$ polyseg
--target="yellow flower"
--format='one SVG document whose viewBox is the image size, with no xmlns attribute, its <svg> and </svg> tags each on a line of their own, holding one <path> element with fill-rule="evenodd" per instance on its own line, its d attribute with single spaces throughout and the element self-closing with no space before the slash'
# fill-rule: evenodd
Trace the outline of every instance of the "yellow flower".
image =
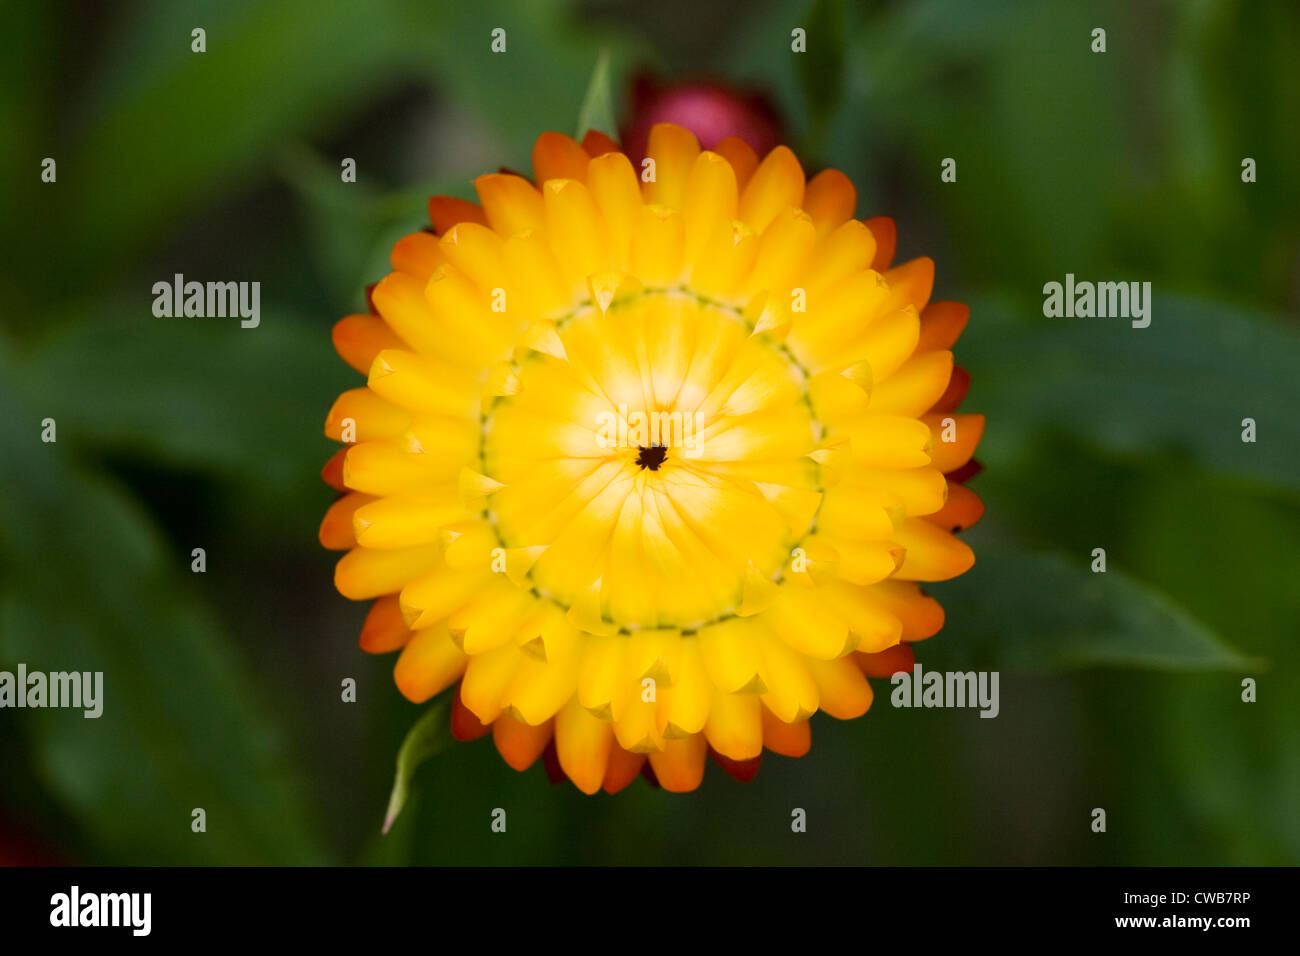
<svg viewBox="0 0 1300 956">
<path fill-rule="evenodd" d="M 955 413 L 969 382 L 948 351 L 967 321 L 966 306 L 930 300 L 934 263 L 923 257 L 890 269 L 895 239 L 892 220 L 854 220 L 856 191 L 843 174 L 829 169 L 807 181 L 794 153 L 780 146 L 761 160 L 738 138 L 703 152 L 690 132 L 666 123 L 655 127 L 639 168 L 606 137 L 542 134 L 533 152 L 535 182 L 504 172 L 475 180 L 480 205 L 440 196 L 429 201 L 433 230 L 406 236 L 392 249 L 392 272 L 371 290 L 371 314 L 345 317 L 334 329 L 337 349 L 369 382 L 339 397 L 325 423 L 328 436 L 350 443 L 325 467 L 325 479 L 345 493 L 323 519 L 321 541 L 348 552 L 337 565 L 336 586 L 349 599 L 374 599 L 360 642 L 371 653 L 401 650 L 394 676 L 402 693 L 418 703 L 457 683 L 452 729 L 463 739 L 489 731 L 509 765 L 523 770 L 544 753 L 584 792 L 619 790 L 643 771 L 669 791 L 698 787 L 708 751 L 738 778 L 751 777 L 763 749 L 796 757 L 809 749 L 809 718 L 818 709 L 843 720 L 863 714 L 873 699 L 868 680 L 912 665 L 908 644 L 936 633 L 944 613 L 917 583 L 951 578 L 970 568 L 974 555 L 951 533 L 975 522 L 983 506 L 961 483 L 984 425 L 981 416 Z"/>
</svg>

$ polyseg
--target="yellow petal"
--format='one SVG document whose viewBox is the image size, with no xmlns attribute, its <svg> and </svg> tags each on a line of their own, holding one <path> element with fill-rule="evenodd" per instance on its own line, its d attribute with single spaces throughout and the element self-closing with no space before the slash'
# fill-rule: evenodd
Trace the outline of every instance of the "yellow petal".
<svg viewBox="0 0 1300 956">
<path fill-rule="evenodd" d="M 401 609 L 408 626 L 415 630 L 426 628 L 444 620 L 468 602 L 487 581 L 489 572 L 484 569 L 452 569 L 439 559 L 426 567 L 421 575 L 411 580 L 401 588 Z"/>
<path fill-rule="evenodd" d="M 575 698 L 559 711 L 555 719 L 555 738 L 559 762 L 566 774 L 581 791 L 590 795 L 599 790 L 604 778 L 614 740 L 612 725 L 591 715 Z"/>
<path fill-rule="evenodd" d="M 550 319 L 570 310 L 575 302 L 574 290 L 566 282 L 564 274 L 543 233 L 534 229 L 527 229 L 513 235 L 504 243 L 503 256 L 509 276 L 507 291 L 507 303 L 512 315 L 521 325 Z"/>
<path fill-rule="evenodd" d="M 505 278 L 503 255 L 503 239 L 489 228 L 477 223 L 460 223 L 450 229 L 439 241 L 440 250 L 445 260 L 462 273 L 482 291 L 487 292 L 504 284 Z M 436 268 L 428 273 L 429 278 L 437 272 Z"/>
<path fill-rule="evenodd" d="M 473 515 L 462 505 L 460 497 L 452 486 L 444 486 L 441 491 L 419 491 L 388 496 L 378 499 L 368 498 L 353 516 L 354 532 L 357 542 L 368 548 L 399 548 L 439 541 L 439 530 L 449 524 L 466 520 Z"/>
<path fill-rule="evenodd" d="M 335 584 L 340 593 L 353 600 L 372 598 L 400 590 L 437 563 L 440 556 L 440 547 L 433 545 L 389 550 L 376 550 L 358 547 L 344 555 L 336 565 Z"/>
<path fill-rule="evenodd" d="M 698 635 L 682 638 L 678 673 L 672 687 L 661 695 L 666 719 L 665 736 L 679 738 L 687 737 L 699 733 L 706 722 L 712 701 L 713 687 L 704 666 Z"/>
<path fill-rule="evenodd" d="M 502 713 L 506 692 L 516 672 L 526 659 L 514 644 L 508 644 L 484 654 L 471 655 L 466 666 L 465 674 L 460 686 L 460 697 L 465 706 L 485 725 L 494 722 Z"/>
<path fill-rule="evenodd" d="M 538 604 L 530 594 L 520 590 L 507 580 L 500 579 L 482 588 L 470 601 L 449 616 L 447 625 L 453 639 L 470 655 L 484 654 L 506 645 L 515 646 L 517 636 L 529 618 L 537 613 Z"/>
<path fill-rule="evenodd" d="M 753 267 L 758 245 L 754 230 L 742 220 L 733 220 L 719 225 L 705 243 L 691 273 L 691 285 L 698 293 L 716 299 L 726 300 L 742 294 L 742 285 Z"/>
<path fill-rule="evenodd" d="M 640 209 L 637 226 L 632 241 L 630 254 L 631 270 L 649 286 L 660 286 L 673 284 L 679 279 L 683 266 L 683 220 L 680 212 L 665 205 L 647 205 Z"/>
<path fill-rule="evenodd" d="M 562 613 L 552 607 L 545 615 L 541 628 L 545 661 L 526 653 L 503 699 L 503 705 L 517 718 L 534 725 L 550 719 L 576 694 L 584 638 L 564 620 Z"/>
<path fill-rule="evenodd" d="M 415 703 L 422 703 L 449 687 L 463 675 L 469 658 L 452 642 L 445 626 L 437 626 L 415 632 L 399 657 L 394 670 L 394 679 L 399 690 L 408 699 Z"/>
<path fill-rule="evenodd" d="M 426 282 L 405 273 L 393 273 L 381 280 L 372 291 L 372 299 L 377 310 L 398 336 L 418 352 L 438 355 L 443 343 L 443 337 L 424 295 Z"/>
<path fill-rule="evenodd" d="M 408 453 L 396 444 L 388 442 L 367 442 L 349 448 L 343 464 L 343 480 L 348 488 L 378 496 L 386 495 L 441 482 L 453 477 L 458 466 L 454 463 L 432 459 L 428 456 Z"/>
<path fill-rule="evenodd" d="M 654 160 L 654 181 L 642 183 L 643 195 L 646 203 L 681 208 L 689 172 L 700 150 L 698 142 L 694 134 L 683 128 L 669 123 L 659 123 L 652 127 L 648 138 L 646 156 Z"/>
<path fill-rule="evenodd" d="M 870 409 L 875 412 L 917 417 L 925 413 L 944 393 L 952 376 L 953 354 L 947 350 L 916 353 L 871 394 Z"/>
<path fill-rule="evenodd" d="M 800 209 L 790 208 L 778 214 L 764 230 L 759 241 L 756 259 L 752 270 L 740 293 L 746 297 L 765 291 L 792 305 L 795 291 L 800 288 L 815 244 L 815 228 L 809 216 Z"/>
<path fill-rule="evenodd" d="M 738 195 L 736 175 L 730 163 L 717 153 L 706 151 L 699 153 L 692 165 L 686 181 L 683 206 L 685 263 L 689 266 L 695 263 L 705 243 L 719 226 L 736 218 Z"/>
<path fill-rule="evenodd" d="M 760 658 L 760 671 L 767 690 L 761 696 L 764 706 L 781 720 L 788 723 L 804 719 L 816 712 L 818 705 L 818 692 L 804 657 L 778 637 L 764 631 L 757 635 Z"/>
<path fill-rule="evenodd" d="M 477 419 L 479 412 L 478 389 L 474 377 L 465 370 L 441 361 L 400 349 L 385 349 L 376 355 L 369 369 L 369 386 L 371 391 L 390 402 L 413 413 Z"/>
<path fill-rule="evenodd" d="M 616 708 L 620 714 L 626 702 L 628 688 L 624 679 L 624 657 L 626 649 L 626 639 L 618 635 L 589 635 L 585 645 L 584 657 L 578 676 L 578 700 L 588 711 L 604 720 L 613 720 Z"/>
<path fill-rule="evenodd" d="M 872 588 L 857 586 L 842 582 L 832 582 L 824 587 L 820 594 L 835 613 L 847 622 L 852 633 L 858 638 L 856 649 L 866 653 L 877 653 L 898 643 L 902 636 L 902 625 L 899 619 L 888 611 L 873 595 Z"/>
<path fill-rule="evenodd" d="M 739 217 L 756 233 L 761 233 L 776 216 L 791 207 L 802 206 L 805 183 L 803 170 L 793 152 L 783 146 L 778 146 L 763 159 L 742 192 L 739 205 Z"/>
<path fill-rule="evenodd" d="M 763 737 L 761 717 L 761 705 L 757 696 L 748 694 L 728 694 L 720 693 L 715 694 L 705 732 L 709 745 L 720 754 L 733 760 L 747 760 L 761 755 Z"/>
<path fill-rule="evenodd" d="M 820 709 L 831 716 L 843 720 L 852 719 L 863 715 L 871 705 L 873 694 L 871 687 L 856 664 L 847 658 L 833 661 L 808 660 L 808 665 L 819 692 Z"/>
<path fill-rule="evenodd" d="M 613 267 L 628 268 L 632 237 L 638 225 L 642 201 L 636 175 L 626 155 L 614 151 L 593 159 L 588 168 L 587 186 L 604 223 L 608 244 L 609 261 Z"/>
<path fill-rule="evenodd" d="M 843 425 L 843 432 L 849 439 L 853 461 L 868 468 L 895 469 L 911 469 L 930 464 L 931 432 L 924 422 L 909 417 L 867 413 Z"/>
<path fill-rule="evenodd" d="M 776 634 L 793 649 L 811 658 L 830 660 L 843 656 L 853 649 L 847 623 L 824 604 L 817 590 L 788 586 L 782 588 L 772 606 L 761 618 L 762 624 L 772 633 Z"/>
<path fill-rule="evenodd" d="M 811 295 L 829 288 L 849 277 L 870 268 L 876 252 L 876 242 L 870 230 L 862 223 L 856 220 L 848 220 L 830 232 L 826 237 L 819 240 L 804 284 Z"/>
<path fill-rule="evenodd" d="M 759 676 L 759 658 L 754 626 L 738 618 L 704 627 L 698 636 L 703 664 L 710 679 L 716 688 L 725 694 L 743 691 L 750 693 L 761 693 L 766 690 Z"/>
<path fill-rule="evenodd" d="M 907 549 L 906 557 L 897 575 L 900 580 L 934 581 L 948 580 L 965 572 L 974 564 L 974 554 L 966 544 L 948 532 L 923 519 L 908 518 L 897 534 L 897 542 Z"/>
<path fill-rule="evenodd" d="M 587 188 L 580 182 L 570 179 L 556 179 L 547 182 L 543 189 L 546 228 L 548 240 L 569 287 L 580 292 L 585 290 L 588 276 L 608 267 L 607 244 L 597 209 Z"/>
<path fill-rule="evenodd" d="M 529 228 L 542 229 L 544 218 L 541 196 L 531 183 L 517 175 L 498 173 L 478 177 L 474 184 L 489 224 L 500 236 L 507 237 Z"/>
</svg>

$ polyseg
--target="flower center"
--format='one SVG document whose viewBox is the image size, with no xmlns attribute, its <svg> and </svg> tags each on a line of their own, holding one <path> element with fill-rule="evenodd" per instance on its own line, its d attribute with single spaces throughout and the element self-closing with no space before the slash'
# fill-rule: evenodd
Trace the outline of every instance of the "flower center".
<svg viewBox="0 0 1300 956">
<path fill-rule="evenodd" d="M 822 432 L 811 411 L 806 373 L 778 340 L 755 334 L 741 313 L 681 291 L 656 290 L 611 303 L 605 312 L 588 305 L 557 323 L 564 357 L 531 350 L 515 361 L 518 390 L 493 402 L 483 418 L 482 472 L 505 486 L 490 497 L 485 513 L 504 547 L 541 552 L 527 576 L 534 593 L 567 609 L 595 593 L 601 620 L 621 630 L 663 627 L 694 629 L 738 613 L 752 580 L 779 581 L 787 571 L 792 552 L 813 529 L 821 498 L 821 468 L 811 457 Z"/>
<path fill-rule="evenodd" d="M 660 445 L 654 445 L 647 447 L 640 447 L 635 463 L 642 468 L 646 468 L 652 471 L 657 471 L 664 462 L 667 454 L 667 447 Z"/>
</svg>

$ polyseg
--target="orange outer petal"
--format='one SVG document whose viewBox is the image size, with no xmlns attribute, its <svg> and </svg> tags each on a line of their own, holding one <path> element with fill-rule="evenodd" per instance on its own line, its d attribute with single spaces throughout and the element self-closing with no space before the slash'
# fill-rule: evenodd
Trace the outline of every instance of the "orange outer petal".
<svg viewBox="0 0 1300 956">
<path fill-rule="evenodd" d="M 375 500 L 373 496 L 357 493 L 349 493 L 334 502 L 327 511 L 321 522 L 318 535 L 321 545 L 329 550 L 346 550 L 356 546 L 356 541 L 352 523 L 352 516 L 358 508 Z"/>
<path fill-rule="evenodd" d="M 588 130 L 581 141 L 581 145 L 588 155 L 593 158 L 611 152 L 622 152 L 621 148 L 617 142 L 602 132 L 595 130 Z"/>
<path fill-rule="evenodd" d="M 738 189 L 743 189 L 757 168 L 759 160 L 753 148 L 744 140 L 736 136 L 724 138 L 712 151 L 725 157 L 731 164 L 735 172 Z"/>
<path fill-rule="evenodd" d="M 852 217 L 856 207 L 857 192 L 851 181 L 837 169 L 825 169 L 808 181 L 804 197 L 803 208 L 812 218 L 819 239 Z"/>
<path fill-rule="evenodd" d="M 934 635 L 942 628 L 945 617 L 943 606 L 914 582 L 888 580 L 872 586 L 872 596 L 882 604 L 886 610 L 903 622 L 902 641 L 906 642 L 919 641 Z"/>
<path fill-rule="evenodd" d="M 908 304 L 914 305 L 919 312 L 925 308 L 931 297 L 935 274 L 935 263 L 930 257 L 922 256 L 890 268 L 884 273 L 884 277 L 895 296 L 901 299 L 898 303 L 899 307 Z"/>
<path fill-rule="evenodd" d="M 915 661 L 914 652 L 909 644 L 901 643 L 883 651 L 872 654 L 857 653 L 853 656 L 866 677 L 887 678 L 898 672 L 911 672 Z"/>
<path fill-rule="evenodd" d="M 426 280 L 445 260 L 440 249 L 438 239 L 429 231 L 422 231 L 407 235 L 397 241 L 390 253 L 390 262 L 394 270 L 405 272 Z"/>
<path fill-rule="evenodd" d="M 896 226 L 892 218 L 886 217 L 875 217 L 864 221 L 866 225 L 876 239 L 876 253 L 870 267 L 879 272 L 884 272 L 889 266 L 893 259 L 896 250 L 897 240 L 897 233 Z"/>
<path fill-rule="evenodd" d="M 460 689 L 458 685 L 453 699 L 450 723 L 452 734 L 457 740 L 465 742 L 477 739 L 487 734 L 491 729 L 491 724 L 484 725 L 479 720 L 463 703 L 460 696 Z"/>
<path fill-rule="evenodd" d="M 542 754 L 551 740 L 553 733 L 552 720 L 534 727 L 502 713 L 492 725 L 495 746 L 507 764 L 517 771 L 527 770 Z"/>
<path fill-rule="evenodd" d="M 967 396 L 972 381 L 969 372 L 961 366 L 954 366 L 948 385 L 944 392 L 936 401 L 930 410 L 936 412 L 946 412 L 955 411 Z"/>
<path fill-rule="evenodd" d="M 430 221 L 439 236 L 460 222 L 471 222 L 487 225 L 486 214 L 479 205 L 464 199 L 448 196 L 431 196 L 428 202 L 428 209 Z"/>
<path fill-rule="evenodd" d="M 708 746 L 702 733 L 683 738 L 666 739 L 663 752 L 649 754 L 649 764 L 659 785 L 669 792 L 687 792 L 695 790 L 702 780 L 706 753 Z"/>
<path fill-rule="evenodd" d="M 926 414 L 920 419 L 932 429 L 932 465 L 946 474 L 964 465 L 971 459 L 982 436 L 986 419 L 981 414 L 944 413 Z M 943 440 L 945 430 L 949 432 L 953 440 L 949 442 Z M 946 418 L 952 418 L 952 429 L 945 429 Z"/>
<path fill-rule="evenodd" d="M 951 349 L 966 326 L 970 312 L 969 307 L 963 303 L 951 301 L 932 301 L 922 310 L 920 318 L 920 335 L 917 347 L 918 352 L 946 349 Z"/>
<path fill-rule="evenodd" d="M 390 594 L 375 600 L 364 622 L 360 637 L 360 646 L 364 651 L 374 654 L 387 653 L 405 647 L 411 638 L 412 632 L 406 625 L 400 610 L 398 594 Z"/>
<path fill-rule="evenodd" d="M 806 719 L 793 723 L 782 722 L 764 706 L 762 716 L 764 747 L 768 750 L 786 757 L 796 758 L 804 756 L 810 748 L 811 744 L 810 722 Z"/>
<path fill-rule="evenodd" d="M 585 181 L 589 155 L 578 143 L 568 136 L 561 133 L 548 131 L 541 134 L 535 142 L 532 153 L 534 180 L 539 186 L 552 179 L 569 179 Z"/>
<path fill-rule="evenodd" d="M 938 512 L 924 517 L 924 519 L 944 529 L 954 533 L 970 527 L 984 514 L 984 505 L 976 493 L 960 484 L 951 483 L 948 489 L 948 498 L 944 505 Z"/>
<path fill-rule="evenodd" d="M 344 460 L 351 446 L 345 446 L 334 453 L 322 468 L 321 477 L 326 484 L 339 491 L 345 492 L 349 490 L 343 479 L 343 472 Z"/>
<path fill-rule="evenodd" d="M 374 358 L 380 351 L 390 348 L 404 349 L 408 346 L 384 320 L 375 315 L 354 314 L 344 317 L 335 324 L 332 331 L 333 344 L 338 354 L 352 367 L 364 375 L 368 373 Z"/>
<path fill-rule="evenodd" d="M 710 754 L 716 763 L 727 773 L 741 783 L 748 783 L 756 776 L 761 765 L 762 755 L 746 760 L 733 760 L 715 751 L 710 748 Z"/>
<path fill-rule="evenodd" d="M 615 745 L 611 750 L 609 762 L 602 786 L 605 791 L 612 794 L 620 791 L 632 783 L 640 773 L 646 760 L 645 755 L 631 753 Z"/>
</svg>

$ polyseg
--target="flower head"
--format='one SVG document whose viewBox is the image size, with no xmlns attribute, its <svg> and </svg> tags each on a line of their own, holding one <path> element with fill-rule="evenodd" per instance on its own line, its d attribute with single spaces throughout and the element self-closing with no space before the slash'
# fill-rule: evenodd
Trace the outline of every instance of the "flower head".
<svg viewBox="0 0 1300 956">
<path fill-rule="evenodd" d="M 457 683 L 452 727 L 462 739 L 489 731 L 507 762 L 522 770 L 544 753 L 584 792 L 621 789 L 644 769 L 669 791 L 695 789 L 709 751 L 737 777 L 751 776 L 763 749 L 798 757 L 810 747 L 809 716 L 859 717 L 873 700 L 868 678 L 912 666 L 909 645 L 938 631 L 944 613 L 917 583 L 954 577 L 972 566 L 973 554 L 953 533 L 977 520 L 983 506 L 960 482 L 981 434 L 982 417 L 955 413 L 969 382 L 948 351 L 967 321 L 964 305 L 930 301 L 934 263 L 922 258 L 891 268 L 895 234 L 890 219 L 854 220 L 856 191 L 844 175 L 829 169 L 808 180 L 791 150 L 777 146 L 762 159 L 735 137 L 702 152 L 693 134 L 665 123 L 651 129 L 645 161 L 637 167 L 605 136 L 541 135 L 534 149 L 534 182 L 505 172 L 476 179 L 479 204 L 438 196 L 429 201 L 433 230 L 405 236 L 392 250 L 392 272 L 371 290 L 372 313 L 346 317 L 334 328 L 337 349 L 369 382 L 340 396 L 327 418 L 326 434 L 349 443 L 325 468 L 326 479 L 343 493 L 321 524 L 322 543 L 348 552 L 337 565 L 336 586 L 349 599 L 374 599 L 360 642 L 370 652 L 400 651 L 394 674 L 401 692 L 418 703 Z"/>
</svg>

